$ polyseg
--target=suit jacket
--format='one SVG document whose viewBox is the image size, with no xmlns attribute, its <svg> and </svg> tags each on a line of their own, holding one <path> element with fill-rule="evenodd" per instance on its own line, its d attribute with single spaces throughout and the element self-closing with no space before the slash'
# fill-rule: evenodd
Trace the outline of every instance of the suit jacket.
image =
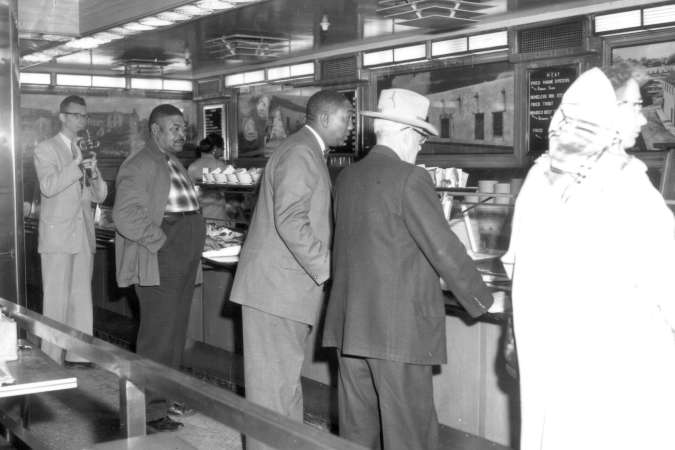
<svg viewBox="0 0 675 450">
<path fill-rule="evenodd" d="M 443 215 L 439 199 L 428 174 L 425 170 L 404 162 L 389 148 L 377 145 L 363 160 L 342 171 L 336 183 L 334 210 L 336 219 L 333 252 L 333 283 L 326 317 L 323 344 L 340 348 L 344 354 L 410 363 L 438 364 L 446 362 L 445 315 L 444 301 L 439 282 L 439 275 L 444 279 L 459 301 L 473 317 L 485 312 L 492 302 L 492 296 L 462 244 L 451 231 Z"/>
<path fill-rule="evenodd" d="M 116 270 L 118 286 L 122 287 L 137 284 L 146 286 L 159 285 L 159 270 L 157 253 L 166 241 L 166 236 L 161 227 L 170 189 L 170 173 L 165 154 L 160 151 L 152 139 L 144 149 L 128 157 L 121 165 L 117 175 L 115 203 L 113 209 L 113 218 L 116 229 Z M 189 180 L 187 173 L 180 162 L 172 155 L 168 156 L 175 160 L 182 174 Z"/>
<path fill-rule="evenodd" d="M 74 254 L 83 250 L 82 243 L 84 234 L 90 243 L 89 247 L 92 253 L 96 250 L 94 219 L 91 203 L 103 201 L 107 195 L 107 185 L 101 177 L 91 181 L 91 185 L 82 187 L 79 181 L 83 174 L 78 165 L 74 162 L 72 153 L 59 134 L 40 143 L 34 151 L 34 163 L 41 191 L 41 201 L 38 234 L 38 252 L 43 253 L 52 253 L 57 252 Z"/>
<path fill-rule="evenodd" d="M 257 202 L 241 254 L 230 297 L 231 301 L 256 308 L 274 315 L 314 325 L 323 299 L 323 283 L 329 278 L 331 226 L 330 208 L 331 190 L 329 174 L 318 142 L 310 130 L 304 127 L 280 144 L 270 157 L 264 170 Z"/>
</svg>

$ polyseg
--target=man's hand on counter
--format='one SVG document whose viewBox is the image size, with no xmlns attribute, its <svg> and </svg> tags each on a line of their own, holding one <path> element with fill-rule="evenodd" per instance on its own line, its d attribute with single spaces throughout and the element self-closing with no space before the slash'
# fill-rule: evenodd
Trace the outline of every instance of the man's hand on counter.
<svg viewBox="0 0 675 450">
<path fill-rule="evenodd" d="M 488 310 L 488 313 L 504 313 L 505 309 L 506 301 L 507 296 L 505 291 L 496 291 L 492 293 L 494 302 Z"/>
</svg>

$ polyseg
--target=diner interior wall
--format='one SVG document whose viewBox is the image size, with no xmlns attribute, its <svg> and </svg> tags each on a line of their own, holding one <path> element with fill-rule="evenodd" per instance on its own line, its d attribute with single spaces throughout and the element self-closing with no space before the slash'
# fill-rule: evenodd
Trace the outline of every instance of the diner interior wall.
<svg viewBox="0 0 675 450">
<path fill-rule="evenodd" d="M 132 152 L 138 151 L 144 146 L 148 136 L 148 118 L 152 109 L 159 104 L 169 103 L 179 108 L 183 113 L 187 123 L 187 143 L 196 145 L 200 137 L 198 134 L 196 105 L 193 101 L 184 99 L 170 99 L 132 94 L 117 94 L 113 92 L 108 95 L 96 96 L 80 95 L 85 99 L 89 116 L 88 128 L 93 137 L 101 142 L 98 157 L 115 157 L 124 158 Z M 22 93 L 20 113 L 20 147 L 25 159 L 32 159 L 33 151 L 38 143 L 56 134 L 60 128 L 58 113 L 60 102 L 69 94 L 61 93 Z"/>
</svg>

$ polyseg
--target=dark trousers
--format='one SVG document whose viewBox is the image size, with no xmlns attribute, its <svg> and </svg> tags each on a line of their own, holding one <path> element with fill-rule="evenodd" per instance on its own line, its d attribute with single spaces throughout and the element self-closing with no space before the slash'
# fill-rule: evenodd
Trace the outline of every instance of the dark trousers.
<svg viewBox="0 0 675 450">
<path fill-rule="evenodd" d="M 438 421 L 433 401 L 432 366 L 427 365 L 409 364 L 384 360 L 353 357 L 338 355 L 339 363 L 338 389 L 339 431 L 342 437 L 372 449 L 396 450 L 436 450 L 438 446 Z"/>
<path fill-rule="evenodd" d="M 205 239 L 205 224 L 200 214 L 185 216 L 167 216 L 162 223 L 162 228 L 168 238 L 158 253 L 160 284 L 156 286 L 135 286 L 140 306 L 140 322 L 136 344 L 137 354 L 173 368 L 179 368 L 186 339 L 186 335 L 196 275 Z M 167 400 L 146 391 L 147 413 L 147 421 L 156 420 L 166 415 L 168 406 Z"/>
</svg>

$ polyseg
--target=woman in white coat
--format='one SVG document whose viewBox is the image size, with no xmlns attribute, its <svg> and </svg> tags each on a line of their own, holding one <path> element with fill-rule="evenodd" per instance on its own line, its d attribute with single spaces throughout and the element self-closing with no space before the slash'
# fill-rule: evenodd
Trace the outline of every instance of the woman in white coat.
<svg viewBox="0 0 675 450">
<path fill-rule="evenodd" d="M 646 120 L 642 113 L 639 85 L 630 66 L 624 65 L 604 70 L 594 68 L 582 74 L 566 92 L 549 128 L 550 149 L 532 166 L 517 200 L 510 249 L 503 259 L 507 266 L 513 263 L 513 314 L 520 373 L 522 417 L 521 450 L 675 449 L 675 338 L 675 289 L 671 281 L 675 251 L 675 227 L 673 215 L 646 175 L 646 165 L 624 151 L 632 146 Z"/>
</svg>

